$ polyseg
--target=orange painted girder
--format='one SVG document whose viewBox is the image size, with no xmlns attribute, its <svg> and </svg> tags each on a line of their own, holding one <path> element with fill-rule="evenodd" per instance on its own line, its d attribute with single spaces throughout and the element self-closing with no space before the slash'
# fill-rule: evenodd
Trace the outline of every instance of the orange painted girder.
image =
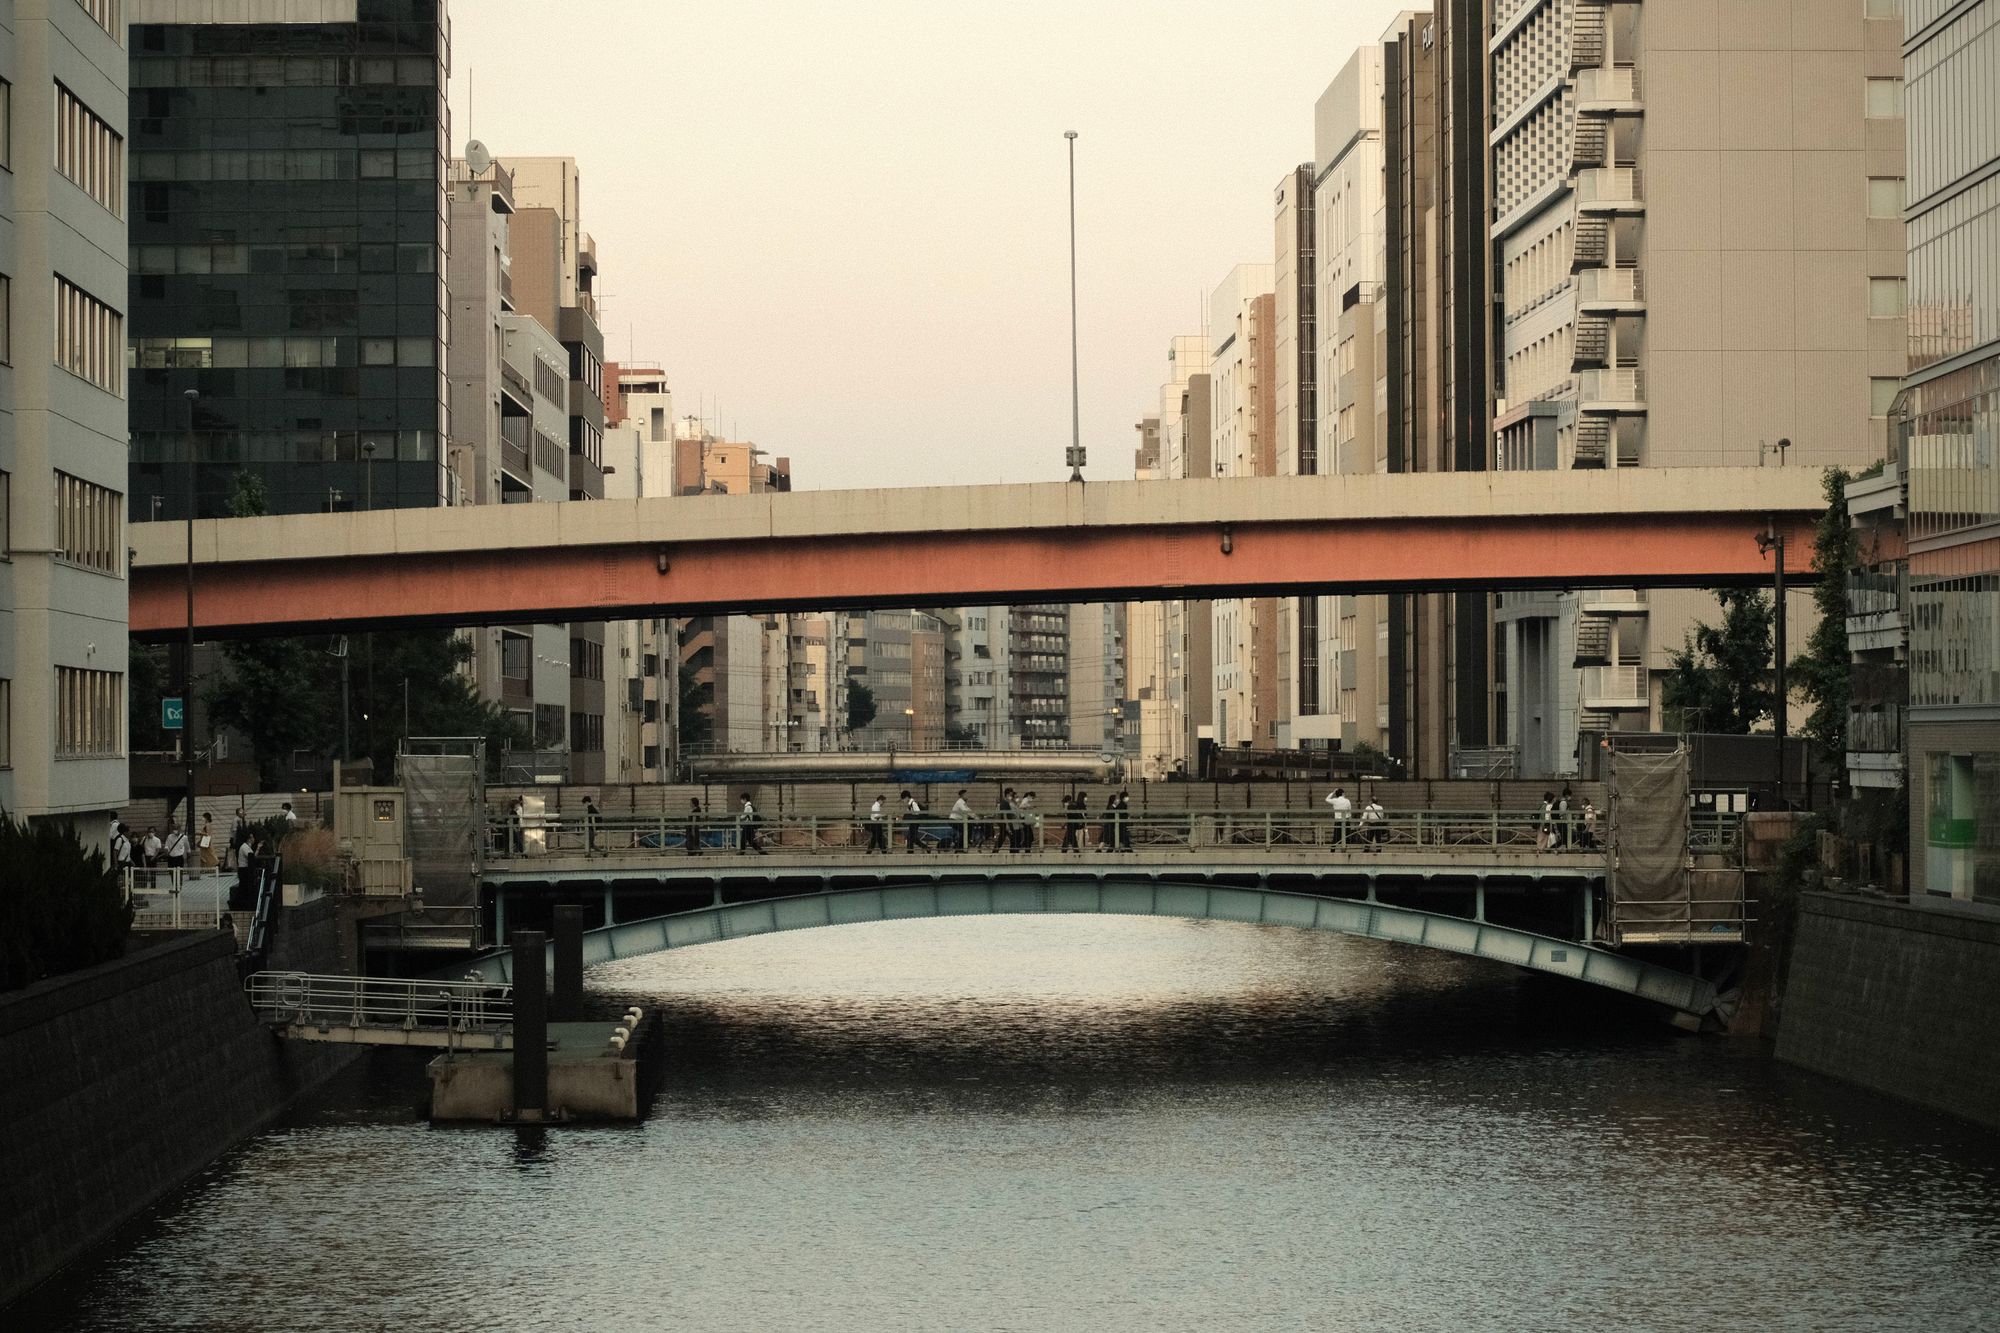
<svg viewBox="0 0 2000 1333">
<path fill-rule="evenodd" d="M 197 570 L 196 631 L 206 636 L 412 624 L 473 625 L 870 606 L 949 606 L 1264 594 L 1591 587 L 1709 586 L 1762 580 L 1770 571 L 1742 514 L 1540 519 L 1398 519 L 1235 525 L 1223 553 L 1220 528 L 1082 528 L 996 532 L 839 536 L 679 545 L 667 543 L 385 557 L 345 556 L 202 566 Z M 130 623 L 134 635 L 166 636 L 186 623 L 181 568 L 158 565 L 134 571 Z M 1811 524 L 1801 519 L 1789 528 L 1788 549 L 1796 566 L 1811 549 Z"/>
</svg>

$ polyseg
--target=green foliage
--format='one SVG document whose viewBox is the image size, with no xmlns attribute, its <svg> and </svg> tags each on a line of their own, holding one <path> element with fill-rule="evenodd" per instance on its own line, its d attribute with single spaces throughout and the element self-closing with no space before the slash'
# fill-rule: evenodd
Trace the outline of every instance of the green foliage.
<svg viewBox="0 0 2000 1333">
<path fill-rule="evenodd" d="M 679 744 L 684 747 L 704 745 L 714 737 L 712 712 L 713 691 L 712 685 L 698 681 L 695 671 L 689 664 L 681 663 L 678 669 L 677 682 L 679 709 Z"/>
<path fill-rule="evenodd" d="M 1677 730 L 1747 735 L 1758 723 L 1773 717 L 1774 692 L 1770 683 L 1773 613 L 1770 596 L 1759 590 L 1725 589 L 1714 593 L 1724 613 L 1721 627 L 1698 622 L 1674 656 L 1663 684 L 1663 707 Z"/>
<path fill-rule="evenodd" d="M 238 471 L 234 478 L 228 508 L 229 515 L 233 517 L 252 517 L 266 514 L 268 501 L 265 484 L 258 475 L 245 471 Z"/>
<path fill-rule="evenodd" d="M 24 822 L 0 816 L 0 861 L 8 870 L 0 879 L 0 990 L 16 989 L 43 978 L 109 961 L 122 955 L 133 915 L 117 873 L 102 851 L 85 848 L 72 823 Z"/>
<path fill-rule="evenodd" d="M 162 646 L 131 643 L 128 660 L 129 746 L 132 751 L 164 751 L 172 748 L 172 736 L 161 727 L 161 703 L 168 693 L 169 672 L 168 650 Z"/>
<path fill-rule="evenodd" d="M 503 708 L 480 699 L 460 668 L 472 656 L 471 642 L 447 630 L 422 629 L 350 639 L 348 734 L 356 756 L 370 759 L 382 780 L 394 772 L 394 756 L 403 736 L 406 696 L 410 736 L 485 736 L 489 760 L 496 763 L 503 750 L 525 746 L 527 734 Z M 227 674 L 209 690 L 208 702 L 214 722 L 240 730 L 250 739 L 266 789 L 289 785 L 292 753 L 297 750 L 330 757 L 340 753 L 342 733 L 341 664 L 324 639 L 255 639 L 224 646 Z"/>
<path fill-rule="evenodd" d="M 877 715 L 877 703 L 871 688 L 851 678 L 847 683 L 846 696 L 847 728 L 850 732 L 862 730 L 871 724 Z"/>
<path fill-rule="evenodd" d="M 962 723 L 950 722 L 946 728 L 946 741 L 954 745 L 969 745 L 977 743 L 981 740 L 981 734 L 977 728 Z"/>
<path fill-rule="evenodd" d="M 1816 530 L 1814 553 L 1819 579 L 1813 594 L 1818 620 L 1807 640 L 1806 650 L 1790 664 L 1791 679 L 1800 694 L 1815 706 L 1801 731 L 1837 758 L 1846 751 L 1851 665 L 1845 625 L 1850 609 L 1848 575 L 1859 559 L 1858 544 L 1845 503 L 1845 488 L 1850 479 L 1842 469 L 1832 468 L 1825 473 L 1824 488 L 1827 505 Z"/>
</svg>

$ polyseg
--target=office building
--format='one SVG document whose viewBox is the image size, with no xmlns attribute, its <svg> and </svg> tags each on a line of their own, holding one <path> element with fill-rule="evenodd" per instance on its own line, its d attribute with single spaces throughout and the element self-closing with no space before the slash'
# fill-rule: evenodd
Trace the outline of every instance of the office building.
<svg viewBox="0 0 2000 1333">
<path fill-rule="evenodd" d="M 103 845 L 109 815 L 127 795 L 127 382 L 124 320 L 128 302 L 126 232 L 127 54 L 114 10 L 62 0 L 17 0 L 0 20 L 0 93 L 12 88 L 0 151 L 7 187 L 0 197 L 0 514 L 0 811 L 25 819 L 75 818 L 84 839 Z"/>
<path fill-rule="evenodd" d="M 1880 455 L 1904 357 L 1905 253 L 1898 213 L 1904 165 L 1899 23 L 1846 0 L 1810 0 L 1757 16 L 1688 5 L 1521 4 L 1502 15 L 1493 37 L 1492 229 L 1501 315 L 1496 467 L 1551 471 L 1629 467 L 1865 465 Z M 1661 683 L 1694 620 L 1718 618 L 1714 599 L 1701 592 L 1604 590 L 1575 594 L 1512 594 L 1501 599 L 1506 737 L 1529 775 L 1574 772 L 1579 733 L 1701 725 L 1663 714 Z M 1811 613 L 1803 596 L 1791 604 L 1795 625 Z"/>
<path fill-rule="evenodd" d="M 1136 720 L 1127 721 L 1126 607 L 1118 603 L 1072 604 L 1068 609 L 1068 742 L 1073 748 L 1125 755 L 1129 735 L 1137 731 Z"/>
<path fill-rule="evenodd" d="M 1909 154 L 1902 206 L 1908 227 L 1908 372 L 1898 401 L 1891 458 L 1907 477 L 1910 882 L 1913 892 L 2000 903 L 2000 455 L 1993 444 L 2000 425 L 2000 281 L 1993 258 L 2000 249 L 2000 144 L 1990 132 L 2000 91 L 2000 4 L 1911 0 L 1903 25 L 1911 35 L 1900 72 L 1878 53 L 1898 36 L 1892 23 L 1869 21 L 1866 41 L 1867 143 L 1871 211 L 1892 218 L 1896 210 L 1889 129 L 1904 100 L 1896 73 L 1906 73 Z M 1870 310 L 1891 307 L 1869 265 Z"/>
<path fill-rule="evenodd" d="M 187 506 L 188 389 L 201 393 L 192 424 L 197 512 L 223 514 L 240 472 L 260 478 L 272 513 L 437 505 L 444 492 L 446 290 L 445 286 L 448 26 L 443 0 L 365 0 L 308 4 L 255 0 L 220 7 L 200 0 L 140 0 L 130 5 L 130 253 L 131 493 L 149 515 L 180 518 Z"/>
<path fill-rule="evenodd" d="M 1276 473 L 1275 269 L 1269 264 L 1241 264 L 1232 269 L 1211 295 L 1209 316 L 1211 440 L 1215 476 L 1270 476 Z M 1212 604 L 1212 686 L 1215 744 L 1233 748 L 1270 748 L 1276 741 L 1277 701 L 1277 598 L 1219 598 Z"/>
</svg>

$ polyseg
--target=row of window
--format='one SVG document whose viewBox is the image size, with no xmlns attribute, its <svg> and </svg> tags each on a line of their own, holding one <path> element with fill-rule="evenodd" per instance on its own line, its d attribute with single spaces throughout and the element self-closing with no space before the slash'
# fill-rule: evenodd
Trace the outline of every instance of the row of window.
<svg viewBox="0 0 2000 1333">
<path fill-rule="evenodd" d="M 123 317 L 118 312 L 57 274 L 54 279 L 55 319 L 54 354 L 56 365 L 117 396 L 123 393 L 124 352 Z"/>
<path fill-rule="evenodd" d="M 227 88 L 392 86 L 435 88 L 440 82 L 439 64 L 435 58 L 418 58 L 293 56 L 137 57 L 131 63 L 131 87 L 140 88 L 222 87 Z"/>
<path fill-rule="evenodd" d="M 122 43 L 124 31 L 123 0 L 76 0 L 80 7 L 99 27 Z"/>
<path fill-rule="evenodd" d="M 55 165 L 57 170 L 115 216 L 122 216 L 125 196 L 123 138 L 60 82 L 54 85 L 55 109 Z"/>
<path fill-rule="evenodd" d="M 370 457 L 360 447 L 367 442 L 377 445 L 372 458 L 377 466 L 399 463 L 434 463 L 438 457 L 436 432 L 407 430 L 353 431 L 351 430 L 203 432 L 198 438 L 197 450 L 204 469 L 246 464 L 357 463 Z M 180 431 L 134 431 L 131 437 L 131 461 L 140 465 L 177 464 L 186 457 L 186 435 Z"/>
<path fill-rule="evenodd" d="M 184 245 L 140 245 L 131 249 L 132 273 L 152 275 L 269 274 L 359 274 L 436 273 L 440 250 L 430 243 L 362 243 L 350 238 L 263 245 L 228 243 Z"/>
<path fill-rule="evenodd" d="M 603 717 L 599 714 L 574 711 L 570 713 L 570 747 L 573 752 L 601 752 L 604 747 Z"/>
<path fill-rule="evenodd" d="M 118 492 L 59 471 L 56 475 L 57 556 L 103 573 L 118 573 L 123 552 L 123 496 Z"/>
<path fill-rule="evenodd" d="M 434 182 L 442 180 L 445 162 L 436 148 L 397 149 L 291 148 L 255 150 L 192 149 L 188 150 L 149 149 L 133 152 L 130 179 L 143 182 L 196 181 L 350 181 L 358 179 L 401 179 Z"/>
<path fill-rule="evenodd" d="M 302 368 L 333 366 L 393 367 L 435 367 L 438 345 L 433 338 L 255 338 L 199 336 L 195 337 L 134 339 L 127 349 L 127 366 L 140 369 L 179 368 L 183 369 Z"/>
<path fill-rule="evenodd" d="M 115 757 L 123 753 L 123 727 L 125 714 L 122 673 L 56 666 L 56 719 L 55 758 L 90 758 Z"/>
<path fill-rule="evenodd" d="M 603 645 L 596 641 L 581 637 L 572 637 L 570 641 L 571 661 L 571 674 L 573 678 L 603 681 Z"/>
</svg>

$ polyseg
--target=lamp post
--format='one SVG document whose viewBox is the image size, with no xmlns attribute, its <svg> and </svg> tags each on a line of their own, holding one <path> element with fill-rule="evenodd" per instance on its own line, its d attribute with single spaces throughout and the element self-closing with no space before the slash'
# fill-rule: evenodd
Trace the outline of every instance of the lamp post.
<svg viewBox="0 0 2000 1333">
<path fill-rule="evenodd" d="M 1081 470 L 1085 460 L 1085 454 L 1080 442 L 1080 407 L 1077 302 L 1077 284 L 1074 147 L 1078 134 L 1071 129 L 1064 134 L 1068 147 L 1070 270 L 1072 342 L 1072 443 L 1067 453 L 1067 460 L 1072 469 L 1071 482 L 1084 481 Z"/>
<path fill-rule="evenodd" d="M 187 460 L 186 505 L 185 593 L 186 615 L 182 678 L 182 721 L 181 740 L 185 762 L 185 798 L 184 829 L 191 848 L 195 797 L 195 752 L 189 726 L 193 688 L 195 624 L 194 525 L 197 495 L 196 476 L 196 442 L 194 430 L 195 411 L 200 395 L 199 390 L 191 388 L 184 391 L 186 405 L 186 456 Z"/>
<path fill-rule="evenodd" d="M 372 440 L 363 442 L 361 447 L 364 458 L 364 512 L 372 511 L 372 467 L 377 445 Z"/>
<path fill-rule="evenodd" d="M 1757 539 L 1760 553 L 1774 554 L 1774 629 L 1775 675 L 1774 726 L 1777 745 L 1776 773 L 1779 809 L 1789 808 L 1786 796 L 1788 773 L 1786 746 L 1788 728 L 1787 633 L 1785 573 L 1785 536 L 1772 523 Z"/>
</svg>

